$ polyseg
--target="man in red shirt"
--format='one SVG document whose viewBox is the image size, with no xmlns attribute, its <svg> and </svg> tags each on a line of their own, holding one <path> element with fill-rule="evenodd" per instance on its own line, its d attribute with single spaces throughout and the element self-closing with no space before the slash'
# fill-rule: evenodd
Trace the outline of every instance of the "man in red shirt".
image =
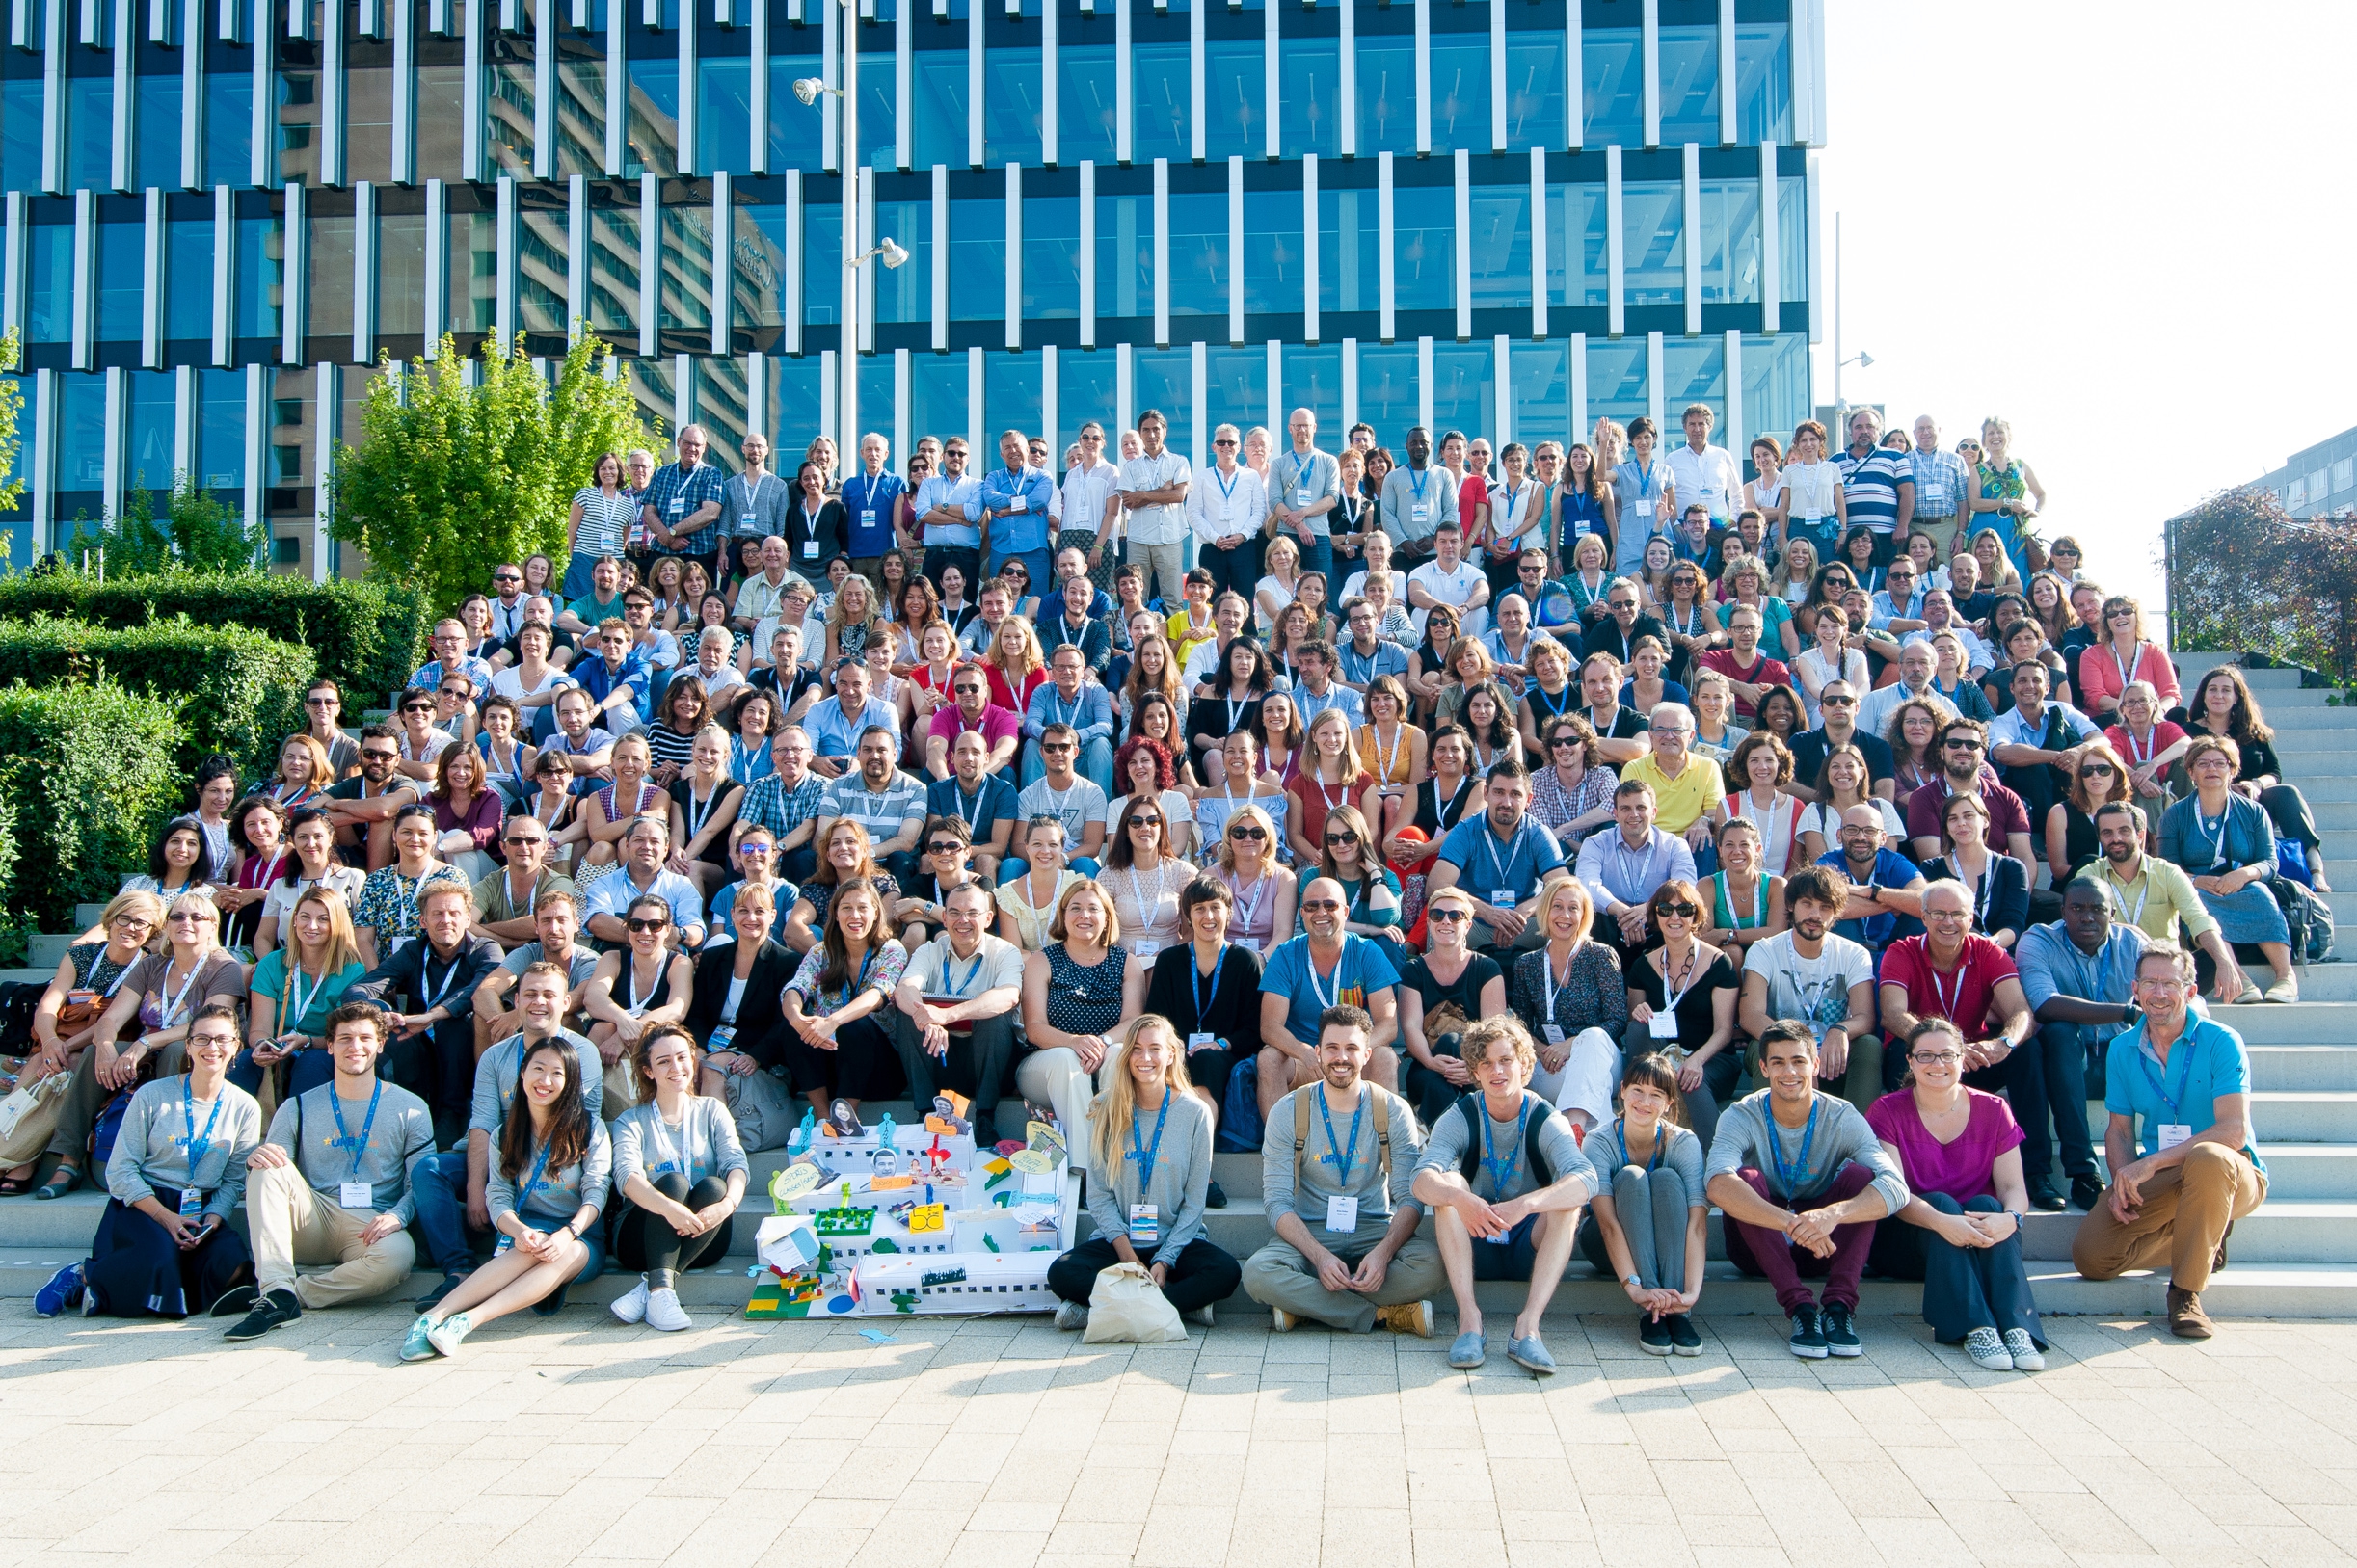
<svg viewBox="0 0 2357 1568">
<path fill-rule="evenodd" d="M 1738 603 L 1729 613 L 1728 625 L 1732 648 L 1708 650 L 1695 661 L 1697 669 L 1715 671 L 1727 677 L 1733 688 L 1737 714 L 1745 718 L 1756 717 L 1756 706 L 1768 687 L 1796 685 L 1786 664 L 1757 651 L 1764 625 L 1759 609 Z"/>
<path fill-rule="evenodd" d="M 1930 883 L 1921 892 L 1924 933 L 1892 943 L 1882 961 L 1879 987 L 1882 1025 L 1890 1039 L 1903 1040 L 1923 1018 L 1944 1018 L 1957 1025 L 1964 1037 L 1967 1085 L 2006 1095 L 2024 1132 L 2023 1169 L 2045 1173 L 2050 1169 L 2050 1149 L 2045 1149 L 2048 1107 L 2041 1053 L 2022 1048 L 2036 1025 L 2013 960 L 1986 937 L 1972 934 L 1972 892 L 1963 882 L 1947 879 Z M 2046 1179 L 2030 1199 L 2040 1209 L 2058 1212 L 2065 1204 Z"/>
<path fill-rule="evenodd" d="M 1990 814 L 1990 841 L 2022 864 L 2034 886 L 2039 867 L 2033 858 L 2029 818 L 2019 794 L 1984 775 L 1982 766 L 1988 746 L 1986 728 L 1976 721 L 1959 718 L 1943 724 L 1939 734 L 1940 775 L 1909 796 L 1906 808 L 1906 830 L 1917 862 L 1944 854 L 1943 814 L 1947 800 L 1959 793 L 1978 795 Z"/>
</svg>

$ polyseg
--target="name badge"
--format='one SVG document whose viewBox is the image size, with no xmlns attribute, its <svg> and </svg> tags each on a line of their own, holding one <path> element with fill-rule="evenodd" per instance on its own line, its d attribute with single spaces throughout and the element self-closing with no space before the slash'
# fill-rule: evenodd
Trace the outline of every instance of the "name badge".
<svg viewBox="0 0 2357 1568">
<path fill-rule="evenodd" d="M 875 526 L 876 515 L 874 509 L 864 509 L 861 514 L 861 520 L 862 526 L 871 528 Z"/>
<path fill-rule="evenodd" d="M 1413 520 L 1420 523 L 1430 520 L 1431 506 L 1430 502 L 1416 502 L 1411 504 L 1411 514 Z"/>
<path fill-rule="evenodd" d="M 1305 486 L 1298 489 L 1295 493 L 1295 504 L 1297 509 L 1304 509 L 1313 504 L 1314 494 L 1312 490 Z"/>
<path fill-rule="evenodd" d="M 1151 961 L 1160 949 L 1160 943 L 1150 939 L 1137 939 L 1128 943 L 1129 949 L 1134 956 L 1139 959 Z"/>
<path fill-rule="evenodd" d="M 1190 1054 L 1202 1050 L 1217 1049 L 1219 1043 L 1217 1037 L 1210 1032 L 1198 1031 L 1188 1035 L 1186 1049 Z"/>
<path fill-rule="evenodd" d="M 1657 1039 L 1675 1039 L 1679 1032 L 1677 1020 L 1674 1012 L 1666 1010 L 1657 1010 L 1651 1016 L 1649 1023 L 1650 1037 Z"/>
<path fill-rule="evenodd" d="M 1546 1043 L 1551 1046 L 1562 1046 L 1566 1040 L 1565 1032 L 1560 1025 L 1550 1023 L 1543 1025 L 1542 1032 Z"/>
<path fill-rule="evenodd" d="M 373 1209 L 373 1189 L 371 1183 L 363 1181 L 346 1181 L 339 1184 L 338 1206 L 347 1209 Z"/>
<path fill-rule="evenodd" d="M 178 1212 L 182 1218 L 194 1220 L 202 1213 L 204 1202 L 204 1193 L 192 1185 L 181 1189 L 179 1197 Z"/>
<path fill-rule="evenodd" d="M 1012 512 L 1025 512 L 1029 510 L 1028 496 L 1017 496 L 1010 501 L 1005 510 Z"/>
<path fill-rule="evenodd" d="M 1241 949 L 1257 954 L 1262 951 L 1260 942 L 1256 939 L 1246 936 L 1232 935 L 1229 939 L 1232 944 Z"/>
<path fill-rule="evenodd" d="M 1350 1233 L 1355 1230 L 1357 1222 L 1358 1201 L 1355 1196 L 1339 1195 L 1328 1197 L 1326 1228 L 1328 1233 Z"/>
<path fill-rule="evenodd" d="M 670 514 L 675 517 L 683 516 L 685 508 L 684 503 L 684 497 L 674 497 L 669 504 Z"/>
<path fill-rule="evenodd" d="M 749 531 L 754 531 L 758 529 L 758 516 L 753 513 L 745 513 L 740 515 L 740 528 Z"/>
<path fill-rule="evenodd" d="M 2157 1129 L 2158 1149 L 2164 1151 L 2191 1140 L 2195 1130 L 2187 1124 L 2161 1124 Z"/>
<path fill-rule="evenodd" d="M 1518 902 L 1515 892 L 1510 889 L 1493 890 L 1490 896 L 1493 906 L 1502 909 L 1513 909 Z"/>
<path fill-rule="evenodd" d="M 711 1030 L 707 1047 L 708 1052 L 719 1051 L 729 1050 L 736 1031 L 734 1026 L 726 1023 L 715 1025 Z"/>
<path fill-rule="evenodd" d="M 803 558 L 807 560 L 817 560 L 819 556 L 820 543 L 814 539 L 804 541 L 802 547 Z"/>
<path fill-rule="evenodd" d="M 1150 1202 L 1130 1205 L 1128 1235 L 1133 1247 L 1153 1246 L 1158 1244 L 1159 1233 L 1158 1207 Z"/>
</svg>

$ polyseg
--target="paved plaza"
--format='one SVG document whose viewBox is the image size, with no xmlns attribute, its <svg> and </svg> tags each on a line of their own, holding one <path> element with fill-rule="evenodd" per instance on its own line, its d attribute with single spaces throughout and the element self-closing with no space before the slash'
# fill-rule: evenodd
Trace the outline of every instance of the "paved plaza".
<svg viewBox="0 0 2357 1568">
<path fill-rule="evenodd" d="M 408 1315 L 388 1309 L 312 1314 L 253 1347 L 225 1346 L 214 1325 L 33 1320 L 13 1301 L 0 1339 L 0 1417 L 13 1486 L 0 1563 L 97 1564 L 545 1565 L 597 1559 L 732 1565 L 1278 1564 L 1751 1565 L 2262 1563 L 2345 1560 L 2357 1515 L 2357 1323 L 2236 1319 L 2210 1343 L 2175 1342 L 2154 1321 L 2051 1317 L 2049 1369 L 2038 1376 L 1984 1374 L 1909 1317 L 1862 1319 L 1867 1360 L 1803 1365 L 1784 1351 L 1781 1317 L 1704 1316 L 1704 1356 L 1667 1363 L 1639 1353 L 1625 1315 L 1548 1321 L 1562 1374 L 1541 1385 L 1496 1354 L 1482 1374 L 1449 1372 L 1437 1342 L 1271 1332 L 1254 1313 L 1171 1347 L 1089 1346 L 1036 1318 L 761 1323 L 729 1317 L 676 1337 L 616 1327 L 594 1308 L 489 1330 L 457 1360 L 404 1368 L 392 1356 Z"/>
</svg>

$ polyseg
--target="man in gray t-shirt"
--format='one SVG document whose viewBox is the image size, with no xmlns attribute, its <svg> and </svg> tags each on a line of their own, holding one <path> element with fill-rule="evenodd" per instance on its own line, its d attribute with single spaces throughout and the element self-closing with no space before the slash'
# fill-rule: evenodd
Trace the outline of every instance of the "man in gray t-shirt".
<svg viewBox="0 0 2357 1568">
<path fill-rule="evenodd" d="M 1537 1374 L 1551 1374 L 1556 1367 L 1540 1335 L 1540 1321 L 1570 1254 L 1581 1211 L 1596 1189 L 1596 1178 L 1566 1118 L 1526 1088 L 1538 1056 L 1529 1031 L 1512 1015 L 1481 1020 L 1464 1032 L 1460 1050 L 1481 1089 L 1437 1117 L 1417 1164 L 1412 1193 L 1434 1212 L 1439 1251 L 1458 1311 L 1460 1333 L 1450 1351 L 1450 1366 L 1467 1369 L 1481 1366 L 1487 1346 L 1474 1289 L 1477 1280 L 1529 1280 L 1530 1289 L 1508 1343 L 1509 1356 Z"/>
<path fill-rule="evenodd" d="M 1322 1077 L 1278 1099 L 1265 1124 L 1262 1200 L 1277 1236 L 1249 1259 L 1244 1272 L 1245 1292 L 1272 1309 L 1274 1328 L 1283 1333 L 1303 1316 L 1359 1334 L 1380 1325 L 1426 1338 L 1433 1323 L 1431 1303 L 1443 1279 L 1437 1248 L 1415 1234 L 1424 1210 L 1410 1193 L 1420 1145 L 1415 1116 L 1405 1099 L 1364 1081 L 1374 1023 L 1365 1010 L 1348 1004 L 1326 1009 L 1321 1017 L 1317 1052 Z"/>
</svg>

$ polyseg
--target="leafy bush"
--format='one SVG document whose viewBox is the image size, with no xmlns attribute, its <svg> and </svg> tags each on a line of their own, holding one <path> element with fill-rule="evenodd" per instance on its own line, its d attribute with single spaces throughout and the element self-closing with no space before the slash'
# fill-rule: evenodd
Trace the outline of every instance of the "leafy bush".
<svg viewBox="0 0 2357 1568">
<path fill-rule="evenodd" d="M 7 911 L 19 921 L 30 916 L 39 929 L 67 930 L 79 902 L 102 902 L 118 891 L 123 874 L 144 866 L 153 835 L 179 805 L 184 776 L 178 761 L 189 735 L 173 708 L 102 678 L 85 685 L 0 687 L 0 810 L 13 819 L 14 860 L 0 876 Z"/>
<path fill-rule="evenodd" d="M 333 678 L 347 689 L 350 719 L 401 686 L 424 659 L 428 619 L 417 596 L 394 585 L 338 580 L 322 583 L 268 574 L 204 574 L 177 571 L 122 580 L 110 571 L 107 582 L 72 570 L 37 576 L 22 574 L 0 578 L 0 620 L 27 620 L 41 615 L 116 628 L 142 627 L 159 619 L 185 616 L 204 626 L 237 625 L 313 651 L 320 674 Z"/>
<path fill-rule="evenodd" d="M 2170 640 L 2176 650 L 2246 652 L 2306 670 L 2324 671 L 2341 681 L 2357 680 L 2357 518 L 2290 518 L 2269 490 L 2247 487 L 2220 492 L 2168 523 Z"/>
<path fill-rule="evenodd" d="M 121 630 L 43 617 L 20 624 L 0 622 L 0 680 L 43 685 L 78 683 L 108 676 L 131 689 L 146 688 L 179 708 L 196 754 L 182 759 L 191 769 L 202 752 L 229 753 L 252 773 L 267 770 L 283 736 L 303 727 L 302 692 L 317 672 L 312 651 L 235 625 L 199 625 L 183 617 Z"/>
<path fill-rule="evenodd" d="M 330 532 L 367 552 L 370 576 L 410 586 L 445 610 L 486 584 L 492 565 L 542 551 L 563 562 L 570 503 L 603 451 L 627 451 L 647 439 L 627 382 L 606 379 L 612 348 L 584 334 L 545 380 L 524 352 L 521 332 L 511 346 L 487 339 L 478 361 L 466 359 L 445 334 L 435 361 L 415 360 L 403 372 L 372 378 L 361 411 L 359 443 L 337 446 Z"/>
<path fill-rule="evenodd" d="M 143 486 L 131 491 L 121 518 L 99 525 L 81 518 L 63 550 L 66 561 L 78 567 L 87 556 L 95 568 L 102 551 L 107 576 L 143 576 L 175 570 L 254 576 L 264 571 L 269 534 L 266 518 L 248 519 L 182 471 L 165 495 L 164 519 L 157 520 L 154 494 Z"/>
</svg>

